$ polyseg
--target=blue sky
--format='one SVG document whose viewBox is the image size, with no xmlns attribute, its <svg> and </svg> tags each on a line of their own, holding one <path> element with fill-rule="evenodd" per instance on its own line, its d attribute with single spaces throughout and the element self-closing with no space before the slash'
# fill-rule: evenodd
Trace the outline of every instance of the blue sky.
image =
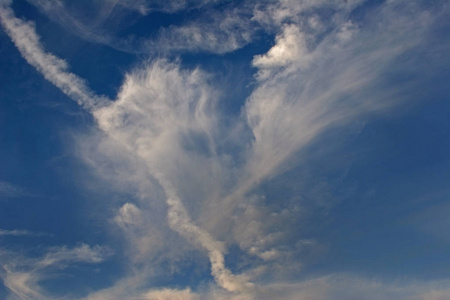
<svg viewBox="0 0 450 300">
<path fill-rule="evenodd" d="M 450 5 L 448 1 L 364 0 L 272 0 L 268 1 L 194 0 L 82 0 L 0 0 L 0 271 L 2 299 L 297 299 L 406 299 L 447 299 L 450 294 L 450 236 L 449 232 L 450 194 Z"/>
</svg>

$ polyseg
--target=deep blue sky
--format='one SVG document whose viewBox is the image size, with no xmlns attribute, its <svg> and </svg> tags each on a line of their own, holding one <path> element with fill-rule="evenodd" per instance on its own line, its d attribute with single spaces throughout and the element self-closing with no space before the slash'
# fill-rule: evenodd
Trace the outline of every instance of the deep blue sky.
<svg viewBox="0 0 450 300">
<path fill-rule="evenodd" d="M 450 293 L 450 201 L 450 4 L 446 1 L 332 1 L 120 0 L 114 1 L 0 0 L 0 276 L 0 299 L 410 299 L 446 299 Z"/>
</svg>

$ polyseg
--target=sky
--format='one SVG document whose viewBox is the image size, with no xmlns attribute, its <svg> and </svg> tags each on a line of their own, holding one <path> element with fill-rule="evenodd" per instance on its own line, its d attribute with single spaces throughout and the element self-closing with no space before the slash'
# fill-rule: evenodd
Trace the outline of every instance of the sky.
<svg viewBox="0 0 450 300">
<path fill-rule="evenodd" d="M 245 300 L 249 299 L 322 300 L 441 300 L 450 299 L 450 58 L 450 2 L 441 0 L 55 0 L 0 0 L 0 298 L 9 300 L 28 299 Z"/>
</svg>

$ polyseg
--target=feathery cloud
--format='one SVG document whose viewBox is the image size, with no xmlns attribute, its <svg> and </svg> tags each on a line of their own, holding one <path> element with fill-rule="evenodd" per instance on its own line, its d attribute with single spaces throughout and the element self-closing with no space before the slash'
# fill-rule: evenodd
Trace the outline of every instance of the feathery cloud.
<svg viewBox="0 0 450 300">
<path fill-rule="evenodd" d="M 64 269 L 74 264 L 81 263 L 99 263 L 110 257 L 112 253 L 110 249 L 104 247 L 96 246 L 92 247 L 82 243 L 81 245 L 73 248 L 61 247 L 50 248 L 43 257 L 33 258 L 23 257 L 19 254 L 3 250 L 0 251 L 0 260 L 2 264 L 0 275 L 4 285 L 10 290 L 12 294 L 10 299 L 53 299 L 40 285 L 40 282 L 52 275 L 52 272 Z"/>
<path fill-rule="evenodd" d="M 399 57 L 422 45 L 432 22 L 428 12 L 411 9 L 414 5 L 404 1 L 384 3 L 374 10 L 376 17 L 361 24 L 350 18 L 350 12 L 363 1 L 293 1 L 283 0 L 263 3 L 254 7 L 254 16 L 250 22 L 231 9 L 209 23 L 196 23 L 163 29 L 157 39 L 147 43 L 161 49 L 192 51 L 206 50 L 217 54 L 232 51 L 251 41 L 253 32 L 262 28 L 275 35 L 274 43 L 266 53 L 255 54 L 252 63 L 256 70 L 254 88 L 247 100 L 243 100 L 242 113 L 231 126 L 225 123 L 217 105 L 220 97 L 210 77 L 199 68 L 187 69 L 178 61 L 159 59 L 147 62 L 127 73 L 116 100 L 110 101 L 94 94 L 78 76 L 69 72 L 66 62 L 45 51 L 33 26 L 17 17 L 4 0 L 0 10 L 1 23 L 25 59 L 65 93 L 92 113 L 101 132 L 88 142 L 99 143 L 81 154 L 104 177 L 129 189 L 135 198 L 119 205 L 112 223 L 121 228 L 127 243 L 130 267 L 125 277 L 110 288 L 92 293 L 87 299 L 117 299 L 132 295 L 139 299 L 199 299 L 205 295 L 211 299 L 342 299 L 375 293 L 381 299 L 421 299 L 431 294 L 410 284 L 388 285 L 352 277 L 331 276 L 295 283 L 278 282 L 270 272 L 275 269 L 300 268 L 302 261 L 298 254 L 306 248 L 320 249 L 319 241 L 295 236 L 289 229 L 288 220 L 301 218 L 300 209 L 272 212 L 258 194 L 263 183 L 302 163 L 307 148 L 318 141 L 324 132 L 385 111 L 405 101 L 401 85 L 386 85 L 382 79 Z M 211 274 L 215 281 L 206 291 L 185 289 L 149 289 L 144 284 L 149 281 L 160 257 L 174 261 L 181 260 L 180 239 L 168 239 L 174 232 L 209 259 Z M 104 259 L 101 249 L 84 245 L 75 249 L 59 248 L 33 263 L 37 269 L 79 261 L 97 263 Z M 5 268 L 5 285 L 19 297 L 42 297 L 43 293 L 33 272 L 13 272 Z M 236 245 L 244 258 L 253 259 L 251 266 L 239 272 L 232 272 L 226 265 L 227 251 Z M 319 8 L 329 8 L 334 16 L 326 21 Z M 103 161 L 105 157 L 117 163 L 112 169 Z M 413 56 L 409 65 L 413 71 L 420 72 L 420 68 L 416 69 Z M 438 297 L 445 288 L 438 287 L 432 292 Z M 415 11 L 415 19 L 411 21 L 410 10 Z M 231 153 L 230 148 L 240 153 Z"/>
</svg>

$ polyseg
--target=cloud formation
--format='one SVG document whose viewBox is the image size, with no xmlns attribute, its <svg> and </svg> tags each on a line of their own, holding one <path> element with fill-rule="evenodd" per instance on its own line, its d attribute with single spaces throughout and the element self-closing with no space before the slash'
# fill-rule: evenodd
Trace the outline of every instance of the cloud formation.
<svg viewBox="0 0 450 300">
<path fill-rule="evenodd" d="M 94 168 L 100 177 L 129 192 L 134 198 L 119 204 L 111 223 L 121 229 L 126 245 L 127 274 L 112 287 L 91 293 L 86 299 L 121 299 L 126 296 L 142 299 L 348 299 L 352 297 L 384 299 L 438 299 L 449 289 L 435 282 L 388 284 L 352 276 L 331 275 L 315 279 L 286 283 L 284 275 L 298 274 L 302 266 L 305 249 L 321 249 L 320 242 L 312 238 L 299 237 L 296 227 L 303 214 L 299 205 L 273 211 L 265 200 L 261 188 L 264 183 L 301 164 L 309 147 L 320 140 L 323 133 L 380 113 L 406 102 L 401 85 L 386 85 L 383 79 L 400 57 L 422 46 L 433 23 L 430 11 L 421 11 L 406 1 L 387 1 L 373 9 L 374 18 L 359 22 L 350 18 L 351 12 L 364 1 L 292 1 L 280 0 L 254 5 L 252 20 L 246 20 L 238 9 L 214 14 L 211 22 L 195 23 L 161 30 L 157 38 L 145 42 L 164 49 L 192 52 L 204 50 L 218 54 L 233 51 L 252 41 L 252 33 L 263 28 L 275 36 L 273 44 L 265 53 L 255 54 L 251 63 L 255 70 L 254 88 L 232 123 L 227 123 L 217 104 L 221 97 L 211 77 L 199 68 L 185 68 L 179 60 L 157 59 L 148 61 L 128 72 L 114 102 L 94 94 L 83 80 L 69 71 L 65 61 L 45 51 L 33 25 L 16 17 L 6 1 L 1 2 L 0 15 L 2 25 L 24 58 L 56 86 L 91 113 L 97 122 L 98 130 L 80 145 L 82 158 Z M 29 260 L 24 272 L 15 265 L 4 265 L 2 278 L 12 293 L 24 299 L 51 297 L 38 285 L 43 273 L 54 266 L 65 267 L 74 262 L 100 263 L 109 255 L 103 248 L 83 245 L 72 249 L 64 247 L 52 250 L 39 259 Z M 208 258 L 210 273 L 215 282 L 203 287 L 172 289 L 145 286 L 167 260 L 176 265 L 186 259 L 188 253 L 199 252 Z M 245 267 L 233 269 L 226 265 L 228 252 L 235 247 Z M 152 10 L 145 1 L 134 3 L 124 1 L 120 5 L 134 8 L 145 14 Z M 158 9 L 172 12 L 187 7 L 186 1 L 176 1 Z M 407 65 L 414 73 L 422 70 L 415 63 L 420 59 L 413 55 Z M 441 14 L 449 13 L 446 5 Z M 245 29 L 251 23 L 255 28 Z"/>
<path fill-rule="evenodd" d="M 40 282 L 52 276 L 52 273 L 67 268 L 71 265 L 79 263 L 99 263 L 103 261 L 113 253 L 107 248 L 97 246 L 91 247 L 85 243 L 73 248 L 57 247 L 48 249 L 47 253 L 40 257 L 36 258 L 23 257 L 22 255 L 9 251 L 1 250 L 0 253 L 2 264 L 0 272 L 0 276 L 5 287 L 11 291 L 10 299 L 54 299 L 40 286 Z"/>
<path fill-rule="evenodd" d="M 38 8 L 54 21 L 70 32 L 87 41 L 107 45 L 123 52 L 144 54 L 152 56 L 163 56 L 169 53 L 202 52 L 209 52 L 222 54 L 234 51 L 250 43 L 258 29 L 254 26 L 259 23 L 251 21 L 252 5 L 241 5 L 237 8 L 233 5 L 226 5 L 227 1 L 212 0 L 170 1 L 99 1 L 91 4 L 94 17 L 84 18 L 82 14 L 77 14 L 70 9 L 70 2 L 55 0 L 48 1 L 36 0 L 27 0 Z M 152 18 L 151 13 L 176 13 L 181 10 L 192 10 L 199 9 L 204 6 L 208 7 L 206 11 L 195 18 L 178 25 L 173 25 L 151 30 L 149 35 L 154 37 L 128 35 L 121 38 L 107 27 L 113 27 L 123 30 L 130 26 L 129 20 L 134 10 L 138 11 L 143 15 L 133 18 Z M 219 5 L 218 9 L 213 7 Z"/>
<path fill-rule="evenodd" d="M 45 78 L 57 87 L 67 95 L 76 101 L 83 107 L 90 109 L 99 105 L 103 105 L 107 100 L 103 97 L 94 96 L 93 92 L 88 88 L 83 80 L 74 74 L 69 72 L 67 63 L 63 60 L 45 52 L 39 38 L 34 28 L 33 24 L 24 21 L 15 17 L 13 11 L 7 5 L 9 1 L 0 1 L 0 20 L 3 27 L 10 37 L 27 62 L 41 72 Z"/>
</svg>

